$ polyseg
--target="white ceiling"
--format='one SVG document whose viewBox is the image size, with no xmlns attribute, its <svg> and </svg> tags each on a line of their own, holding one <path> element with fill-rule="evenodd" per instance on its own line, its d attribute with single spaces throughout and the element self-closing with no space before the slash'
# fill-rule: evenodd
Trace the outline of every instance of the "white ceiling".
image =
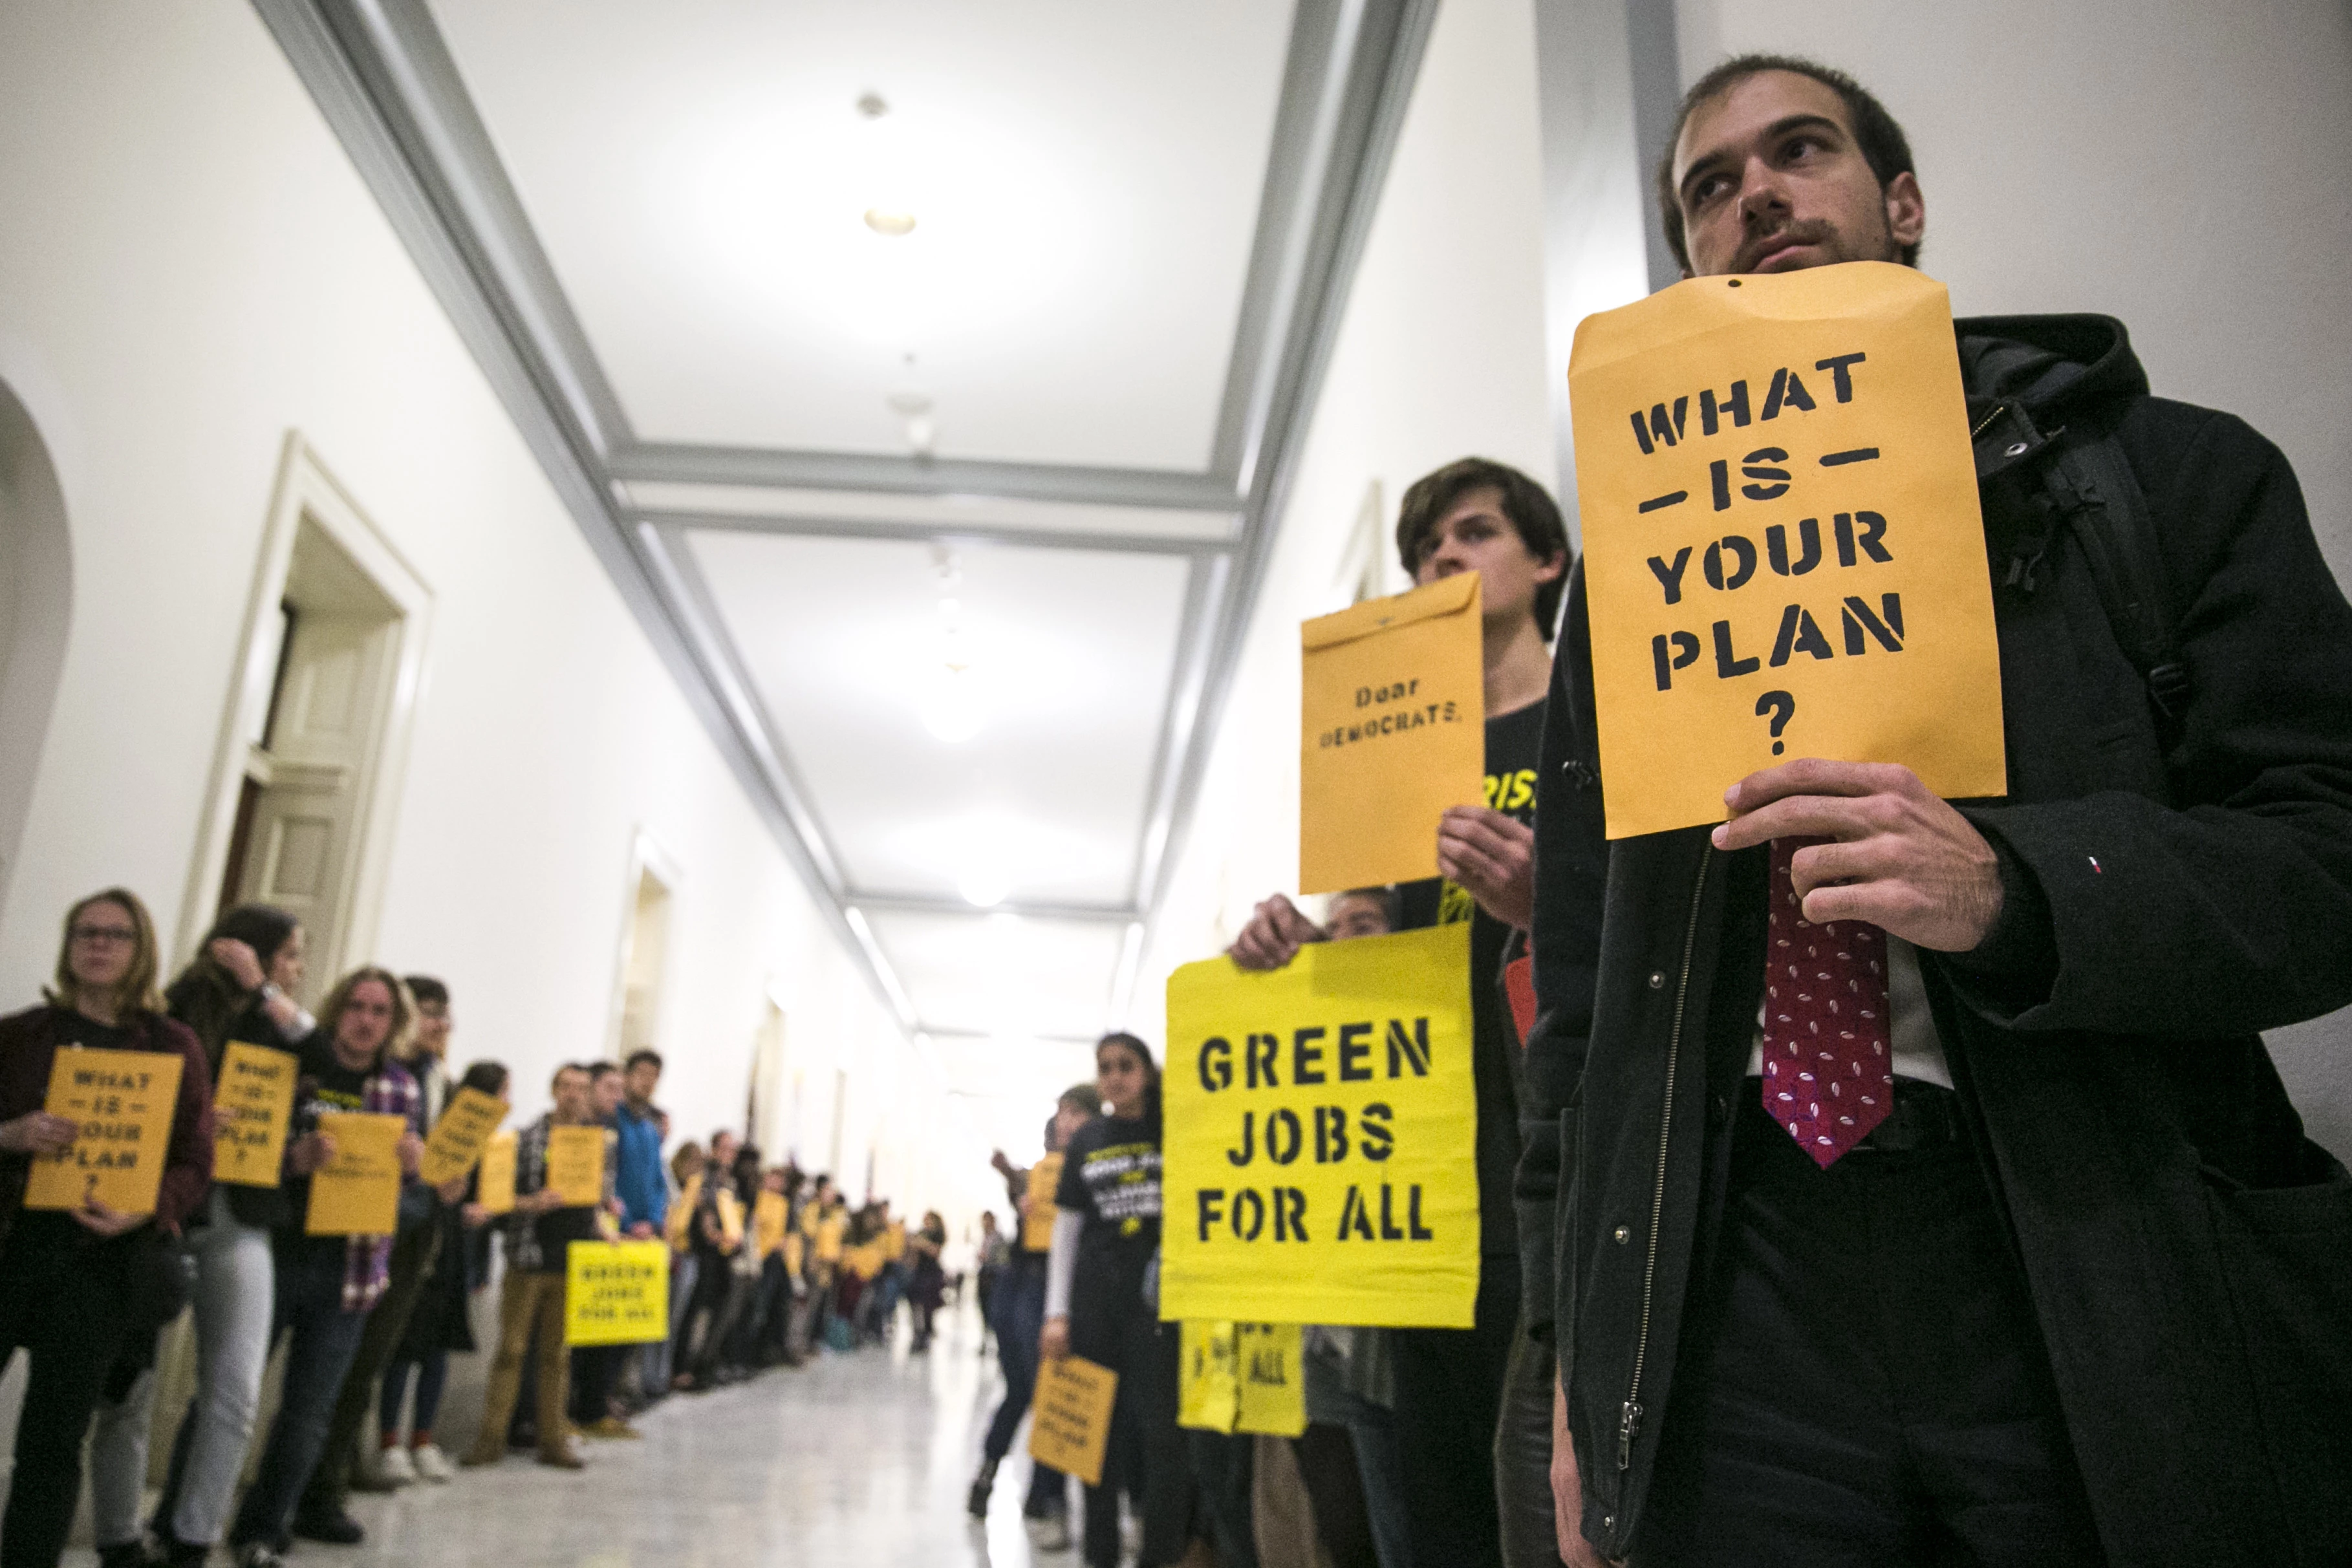
<svg viewBox="0 0 2352 1568">
<path fill-rule="evenodd" d="M 1129 902 L 1172 665 L 1188 566 L 1180 558 L 982 544 L 958 549 L 897 541 L 694 531 L 690 549 L 744 669 L 814 803 L 852 887 L 954 900 L 968 870 L 988 870 L 1013 902 L 1122 906 Z M 925 728 L 921 711 L 945 664 L 944 598 L 955 601 L 983 720 L 980 733 L 958 745 L 944 744 Z M 941 580 L 943 560 L 960 580 Z"/>
<path fill-rule="evenodd" d="M 1270 546 L 1272 507 L 1296 449 L 1434 9 L 1434 0 L 1204 0 L 1151 6 L 1080 0 L 255 0 L 412 249 L 597 553 L 844 941 L 960 1097 L 1021 1134 L 1088 1065 L 1087 1041 L 1126 1009 L 1124 997 Z M 943 740 L 929 724 L 952 690 L 975 732 Z M 864 213 L 898 205 L 917 218 L 903 238 L 874 234 Z"/>
<path fill-rule="evenodd" d="M 820 0 L 784 5 L 736 0 L 435 0 L 432 8 L 523 207 L 637 434 L 648 440 L 883 453 L 908 449 L 893 392 L 929 396 L 940 455 L 1130 467 L 1204 468 L 1229 369 L 1281 83 L 1292 6 L 1266 0 L 1195 0 L 1184 5 L 1110 5 L 1093 0 Z M 907 205 L 919 222 L 903 239 L 880 238 L 859 220 L 876 204 Z M 867 92 L 890 105 L 877 120 L 856 108 Z"/>
</svg>

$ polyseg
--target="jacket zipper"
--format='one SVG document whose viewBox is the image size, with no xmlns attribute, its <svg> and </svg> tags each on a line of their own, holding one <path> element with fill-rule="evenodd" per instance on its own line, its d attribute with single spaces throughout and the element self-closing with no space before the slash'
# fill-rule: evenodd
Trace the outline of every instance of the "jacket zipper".
<svg viewBox="0 0 2352 1568">
<path fill-rule="evenodd" d="M 1647 1243 L 1635 1358 L 1628 1395 L 1622 1406 L 1617 1456 L 1620 1474 L 1630 1469 L 1633 1448 L 1644 1414 L 1640 1396 L 1651 1329 L 1660 1230 L 1667 1176 L 1674 1096 L 1695 941 L 1713 848 L 1711 843 L 1705 848 L 1688 915 L 1667 1054 L 1655 1180 Z"/>
</svg>

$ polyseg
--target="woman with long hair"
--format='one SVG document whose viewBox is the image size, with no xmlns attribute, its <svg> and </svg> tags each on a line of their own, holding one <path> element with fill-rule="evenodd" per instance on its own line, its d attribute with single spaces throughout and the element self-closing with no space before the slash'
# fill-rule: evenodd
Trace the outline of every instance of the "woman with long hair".
<svg viewBox="0 0 2352 1568">
<path fill-rule="evenodd" d="M 1104 1035 L 1096 1046 L 1097 1086 L 1108 1113 L 1079 1129 L 1069 1141 L 1059 1186 L 1040 1352 L 1047 1361 L 1076 1354 L 1116 1372 L 1119 1378 L 1100 1485 L 1085 1488 L 1083 1553 L 1087 1568 L 1118 1568 L 1120 1553 L 1119 1494 L 1143 1514 L 1148 1450 L 1167 1451 L 1151 1440 L 1160 1427 L 1173 1427 L 1168 1362 L 1160 1344 L 1156 1304 L 1146 1294 L 1160 1239 L 1161 1211 L 1160 1072 L 1143 1041 L 1129 1033 Z M 1167 1547 L 1146 1535 L 1142 1562 L 1148 1565 L 1174 1561 Z"/>
<path fill-rule="evenodd" d="M 151 1521 L 166 1563 L 186 1568 L 201 1563 L 221 1533 L 251 1439 L 259 1405 L 274 1290 L 270 1233 L 285 1218 L 283 1195 L 274 1180 L 268 1186 L 218 1183 L 188 1224 L 198 1380 L 174 1441 L 166 1495 L 173 1500 Z M 163 992 L 168 1013 L 194 1032 L 208 1064 L 206 1082 L 216 1088 L 226 1045 L 232 1040 L 288 1050 L 316 1026 L 293 998 L 305 972 L 304 929 L 291 915 L 270 905 L 248 903 L 223 915 L 193 959 Z M 121 1396 L 101 1406 L 90 1452 L 94 1536 L 106 1568 L 128 1568 L 144 1560 L 140 1508 L 149 1472 L 149 1438 L 155 1390 L 152 1344 L 131 1346 L 109 1383 Z"/>
<path fill-rule="evenodd" d="M 163 1242 L 194 1212 L 207 1186 L 211 1164 L 210 1074 L 195 1034 L 166 1016 L 155 986 L 159 965 L 153 924 L 142 902 L 125 889 L 111 888 L 79 901 L 67 914 L 54 979 L 44 1004 L 0 1020 L 0 1366 L 21 1346 L 30 1357 L 8 1501 L 0 1521 L 0 1563 L 10 1568 L 46 1568 L 58 1562 L 79 1496 L 83 1441 L 107 1373 L 131 1334 L 155 1328 L 167 1265 Z M 89 1197 L 72 1211 L 26 1210 L 22 1207 L 34 1159 L 72 1147 L 76 1124 L 44 1109 L 54 1060 L 58 1051 L 79 1049 L 164 1053 L 181 1060 L 178 1095 L 153 1213 L 126 1213 Z"/>
<path fill-rule="evenodd" d="M 320 1457 L 342 1381 L 357 1354 L 368 1314 L 387 1286 L 393 1236 L 307 1235 L 311 1176 L 335 1154 L 332 1138 L 320 1130 L 321 1116 L 339 1112 L 401 1115 L 410 1124 L 396 1146 L 404 1177 L 415 1178 L 423 1151 L 422 1097 L 415 1080 L 396 1058 L 413 1023 L 414 1008 L 404 982 L 386 969 L 370 965 L 344 976 L 323 1000 L 319 1026 L 296 1048 L 298 1083 L 283 1184 L 286 1218 L 273 1235 L 273 1311 L 268 1343 L 289 1339 L 281 1403 L 263 1448 L 258 1469 L 228 1531 L 238 1568 L 278 1568 L 289 1548 L 295 1508 Z"/>
</svg>

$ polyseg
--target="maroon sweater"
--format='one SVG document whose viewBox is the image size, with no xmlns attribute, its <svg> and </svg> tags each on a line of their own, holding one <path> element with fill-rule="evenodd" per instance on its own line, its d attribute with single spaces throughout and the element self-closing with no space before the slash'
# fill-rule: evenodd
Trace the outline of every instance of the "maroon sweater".
<svg viewBox="0 0 2352 1568">
<path fill-rule="evenodd" d="M 131 1013 L 124 1020 L 131 1038 L 123 1048 L 179 1054 L 184 1060 L 175 1113 L 157 1198 L 156 1222 L 167 1228 L 177 1228 L 196 1209 L 209 1186 L 213 1157 L 210 1069 L 198 1037 L 185 1026 L 161 1015 Z M 43 1005 L 0 1019 L 0 1122 L 7 1122 L 44 1107 L 55 1053 L 63 1045 L 81 1037 L 94 1043 L 71 1010 Z M 29 1166 L 29 1155 L 0 1154 L 19 1179 Z"/>
</svg>

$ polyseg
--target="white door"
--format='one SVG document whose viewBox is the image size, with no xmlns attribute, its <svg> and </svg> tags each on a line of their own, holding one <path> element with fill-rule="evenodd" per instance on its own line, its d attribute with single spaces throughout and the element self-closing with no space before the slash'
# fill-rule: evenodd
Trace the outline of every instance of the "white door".
<svg viewBox="0 0 2352 1568">
<path fill-rule="evenodd" d="M 306 990 L 317 998 L 357 956 L 345 955 L 354 852 L 385 703 L 399 622 L 352 614 L 299 614 L 286 657 L 286 676 L 268 747 L 268 775 L 257 810 L 239 899 L 276 904 L 302 922 L 310 956 Z"/>
</svg>

